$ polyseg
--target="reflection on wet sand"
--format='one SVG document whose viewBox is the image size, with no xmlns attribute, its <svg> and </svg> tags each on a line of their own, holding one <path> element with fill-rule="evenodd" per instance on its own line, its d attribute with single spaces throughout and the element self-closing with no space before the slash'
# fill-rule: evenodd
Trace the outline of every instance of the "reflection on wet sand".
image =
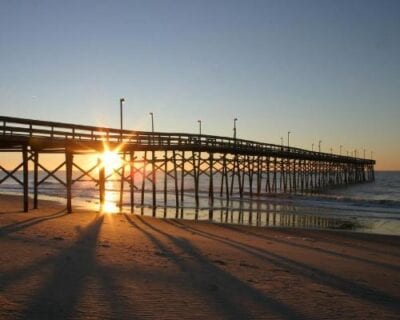
<svg viewBox="0 0 400 320">
<path fill-rule="evenodd" d="M 202 199 L 202 206 L 193 206 L 193 202 L 181 203 L 183 206 L 177 207 L 170 205 L 161 205 L 159 203 L 155 206 L 148 204 L 135 206 L 134 214 L 171 219 L 206 220 L 217 223 L 238 224 L 259 227 L 285 227 L 309 229 L 333 229 L 374 232 L 379 233 L 386 233 L 381 230 L 373 230 L 378 225 L 364 220 L 353 217 L 339 216 L 334 210 L 320 207 L 311 207 L 299 206 L 292 202 L 285 203 L 272 200 L 270 201 L 263 199 L 236 199 L 226 200 L 218 199 L 211 203 L 207 203 L 207 199 Z M 110 213 L 115 213 L 120 212 L 118 192 L 110 181 L 105 193 L 105 202 L 101 212 Z M 121 212 L 129 212 L 130 208 L 126 202 L 122 207 Z"/>
<path fill-rule="evenodd" d="M 182 207 L 178 208 L 161 206 L 154 208 L 150 206 L 138 206 L 135 213 L 142 215 L 150 215 L 161 218 L 174 218 L 192 220 L 208 220 L 212 222 L 219 223 L 237 224 L 261 227 L 287 227 L 317 229 L 343 229 L 352 230 L 357 228 L 357 224 L 355 220 L 350 218 L 343 218 L 317 215 L 316 213 L 308 213 L 302 211 L 298 207 L 292 206 L 286 206 L 279 204 L 272 203 L 250 202 L 226 202 L 219 206 L 198 208 L 194 207 Z"/>
</svg>

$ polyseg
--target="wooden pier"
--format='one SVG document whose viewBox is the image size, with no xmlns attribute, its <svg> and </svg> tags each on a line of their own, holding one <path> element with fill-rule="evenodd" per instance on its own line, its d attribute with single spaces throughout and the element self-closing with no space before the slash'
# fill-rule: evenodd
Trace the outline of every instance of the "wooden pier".
<svg viewBox="0 0 400 320">
<path fill-rule="evenodd" d="M 164 206 L 169 196 L 173 197 L 176 208 L 181 207 L 188 193 L 192 194 L 198 207 L 200 195 L 200 179 L 207 179 L 209 205 L 213 205 L 215 197 L 227 199 L 258 196 L 266 194 L 289 193 L 307 194 L 331 187 L 373 181 L 375 160 L 306 150 L 298 148 L 219 136 L 193 134 L 133 131 L 8 117 L 0 116 L 0 153 L 17 152 L 22 154 L 21 163 L 11 170 L 6 169 L 0 164 L 0 169 L 5 174 L 0 180 L 0 184 L 9 179 L 15 180 L 23 189 L 23 209 L 27 212 L 29 208 L 29 166 L 33 166 L 33 207 L 37 209 L 40 186 L 51 177 L 64 186 L 67 202 L 67 211 L 72 213 L 72 188 L 75 183 L 88 179 L 98 185 L 100 205 L 105 201 L 105 183 L 109 178 L 100 159 L 91 169 L 85 169 L 74 159 L 77 155 L 82 156 L 100 155 L 109 149 L 120 154 L 121 166 L 114 169 L 113 174 L 119 176 L 120 186 L 120 203 L 122 208 L 123 193 L 127 185 L 130 195 L 130 209 L 132 213 L 135 205 L 144 205 L 144 192 L 150 185 L 153 209 L 157 206 L 157 195 L 162 194 Z M 62 154 L 64 160 L 52 171 L 39 162 L 42 154 Z M 156 190 L 159 186 L 156 181 L 161 174 L 164 180 L 162 190 Z M 193 190 L 184 189 L 190 178 Z M 65 170 L 65 180 L 56 174 Z M 15 174 L 21 169 L 23 173 L 22 180 Z M 47 174 L 39 180 L 39 170 Z M 73 178 L 73 172 L 81 172 L 78 177 Z M 140 200 L 135 197 L 136 193 L 140 193 Z M 172 181 L 172 188 L 167 184 Z"/>
</svg>

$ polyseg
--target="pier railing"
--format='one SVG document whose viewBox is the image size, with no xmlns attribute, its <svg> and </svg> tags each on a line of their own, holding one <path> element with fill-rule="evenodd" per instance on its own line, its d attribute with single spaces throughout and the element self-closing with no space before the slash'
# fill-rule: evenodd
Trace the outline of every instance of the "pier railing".
<svg viewBox="0 0 400 320">
<path fill-rule="evenodd" d="M 56 141 L 101 142 L 110 145 L 123 144 L 125 150 L 132 146 L 136 149 L 161 150 L 190 150 L 194 149 L 198 151 L 228 152 L 241 154 L 274 155 L 279 155 L 295 159 L 304 159 L 337 162 L 374 164 L 374 160 L 314 151 L 288 146 L 253 141 L 228 137 L 200 134 L 181 133 L 171 132 L 156 132 L 121 130 L 113 128 L 72 124 L 10 117 L 0 116 L 1 129 L 0 133 L 3 137 L 51 139 L 47 142 Z"/>
</svg>

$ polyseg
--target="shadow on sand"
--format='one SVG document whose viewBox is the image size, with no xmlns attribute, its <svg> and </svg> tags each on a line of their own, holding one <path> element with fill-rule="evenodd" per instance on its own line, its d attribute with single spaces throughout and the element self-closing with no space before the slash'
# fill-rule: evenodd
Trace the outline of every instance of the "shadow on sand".
<svg viewBox="0 0 400 320">
<path fill-rule="evenodd" d="M 203 297 L 207 300 L 207 305 L 222 313 L 222 316 L 228 318 L 243 319 L 256 318 L 272 314 L 284 319 L 302 319 L 307 318 L 300 313 L 294 310 L 288 305 L 273 298 L 269 297 L 218 267 L 211 261 L 204 256 L 191 242 L 186 239 L 174 236 L 157 228 L 138 216 L 132 218 L 125 214 L 126 219 L 146 236 L 154 245 L 171 259 L 184 274 L 190 278 L 189 281 L 192 285 L 190 294 Z M 165 243 L 166 242 L 159 237 L 163 237 L 170 241 L 182 254 L 178 255 L 168 248 Z M 188 256 L 183 259 L 182 255 Z M 138 220 L 140 225 L 134 221 Z"/>
<path fill-rule="evenodd" d="M 308 278 L 313 282 L 328 286 L 359 299 L 361 299 L 373 304 L 379 305 L 398 312 L 400 311 L 400 300 L 396 297 L 381 291 L 362 284 L 351 281 L 312 266 L 288 258 L 257 247 L 228 238 L 217 235 L 219 234 L 204 231 L 176 220 L 169 220 L 168 223 L 187 231 L 211 240 L 217 241 L 257 257 L 262 260 L 288 270 L 293 273 Z"/>
<path fill-rule="evenodd" d="M 30 218 L 25 220 L 10 224 L 6 225 L 7 226 L 0 227 L 0 236 L 5 235 L 22 230 L 29 227 L 37 224 L 42 222 L 58 218 L 65 216 L 67 214 L 65 209 L 50 214 L 45 216 L 35 217 Z"/>
</svg>

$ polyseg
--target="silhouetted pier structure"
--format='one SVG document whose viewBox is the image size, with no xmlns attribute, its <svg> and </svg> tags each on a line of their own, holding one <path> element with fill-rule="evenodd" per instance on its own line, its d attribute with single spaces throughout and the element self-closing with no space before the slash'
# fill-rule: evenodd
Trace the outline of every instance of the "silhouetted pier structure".
<svg viewBox="0 0 400 320">
<path fill-rule="evenodd" d="M 105 183 L 112 174 L 120 176 L 120 201 L 121 205 L 125 184 L 129 187 L 131 213 L 135 204 L 144 205 L 144 196 L 146 184 L 151 186 L 153 208 L 157 207 L 157 174 L 164 177 L 162 192 L 165 205 L 172 191 L 176 208 L 181 206 L 188 191 L 184 189 L 187 179 L 192 179 L 195 202 L 199 206 L 200 182 L 200 177 L 208 179 L 208 196 L 210 205 L 213 205 L 215 195 L 228 199 L 232 197 L 257 196 L 264 194 L 289 193 L 310 193 L 333 186 L 360 183 L 374 180 L 374 160 L 306 150 L 298 148 L 219 136 L 179 133 L 134 131 L 0 116 L 0 150 L 2 154 L 6 152 L 18 152 L 22 154 L 22 161 L 13 170 L 7 170 L 0 164 L 0 169 L 5 174 L 0 180 L 0 185 L 7 179 L 14 179 L 23 189 L 23 209 L 28 212 L 28 178 L 29 163 L 33 164 L 33 206 L 37 209 L 39 186 L 51 177 L 66 187 L 67 212 L 72 212 L 72 185 L 86 178 L 98 184 L 100 204 L 105 204 Z M 107 175 L 100 159 L 91 169 L 85 169 L 74 160 L 74 156 L 99 154 L 109 150 L 119 152 L 123 164 L 111 174 Z M 41 154 L 62 154 L 66 157 L 55 169 L 50 170 L 40 163 Z M 65 180 L 55 174 L 61 170 L 65 170 Z M 38 170 L 46 171 L 46 176 L 39 180 Z M 81 172 L 79 177 L 73 178 L 73 170 Z M 15 173 L 22 169 L 22 181 Z M 173 190 L 169 190 L 168 181 L 173 181 Z M 135 199 L 135 193 L 140 193 L 140 199 Z"/>
</svg>

